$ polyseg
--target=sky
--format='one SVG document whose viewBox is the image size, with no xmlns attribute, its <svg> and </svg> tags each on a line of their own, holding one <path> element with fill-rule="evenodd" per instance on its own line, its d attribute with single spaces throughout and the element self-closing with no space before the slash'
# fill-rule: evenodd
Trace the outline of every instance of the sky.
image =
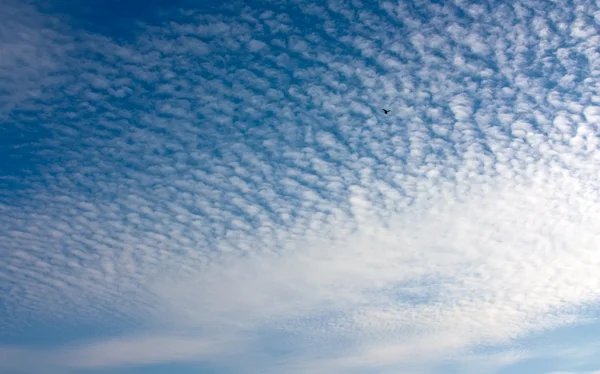
<svg viewBox="0 0 600 374">
<path fill-rule="evenodd" d="M 414 374 L 459 373 L 600 374 L 600 136 L 600 2 L 590 0 L 454 1 L 348 0 L 163 0 L 0 0 L 0 371 L 4 374 L 165 374 L 249 373 Z"/>
</svg>

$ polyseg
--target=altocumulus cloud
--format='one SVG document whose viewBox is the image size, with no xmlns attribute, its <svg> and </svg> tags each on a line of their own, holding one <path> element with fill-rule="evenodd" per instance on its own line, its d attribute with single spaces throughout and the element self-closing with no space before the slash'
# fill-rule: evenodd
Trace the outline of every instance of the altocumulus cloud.
<svg viewBox="0 0 600 374">
<path fill-rule="evenodd" d="M 70 329 L 89 324 L 107 326 L 136 325 L 135 332 L 117 332 L 111 337 L 90 336 L 50 348 L 11 344 L 0 347 L 0 368 L 28 373 L 42 368 L 58 372 L 179 362 L 225 364 L 230 372 L 341 373 L 433 370 L 442 362 L 466 362 L 487 372 L 518 361 L 531 353 L 511 343 L 520 337 L 584 321 L 586 308 L 599 300 L 600 226 L 598 127 L 600 123 L 600 6 L 594 1 L 441 2 L 345 1 L 316 2 L 293 0 L 250 5 L 241 1 L 203 11 L 189 7 L 162 12 L 162 22 L 137 22 L 130 38 L 86 30 L 65 15 L 44 13 L 33 3 L 5 1 L 0 5 L 0 119 L 11 136 L 6 162 L 26 161 L 2 175 L 0 199 L 0 331 L 6 335 L 30 325 L 50 324 Z M 506 347 L 502 352 L 487 352 L 479 347 Z M 274 353 L 273 344 L 288 348 Z"/>
</svg>

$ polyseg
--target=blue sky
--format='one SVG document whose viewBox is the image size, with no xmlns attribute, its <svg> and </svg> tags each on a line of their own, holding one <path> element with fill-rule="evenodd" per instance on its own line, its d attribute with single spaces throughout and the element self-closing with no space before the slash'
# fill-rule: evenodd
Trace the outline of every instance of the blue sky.
<svg viewBox="0 0 600 374">
<path fill-rule="evenodd" d="M 600 374 L 599 310 L 600 180 L 600 3 L 592 1 L 315 1 L 300 0 L 209 2 L 205 1 L 1 1 L 0 10 L 0 372 L 9 374 L 266 373 L 489 373 Z"/>
</svg>

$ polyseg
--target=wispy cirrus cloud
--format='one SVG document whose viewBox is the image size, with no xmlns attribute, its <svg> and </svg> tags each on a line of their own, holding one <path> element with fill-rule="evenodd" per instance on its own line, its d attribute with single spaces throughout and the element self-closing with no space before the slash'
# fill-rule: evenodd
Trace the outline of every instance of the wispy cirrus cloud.
<svg viewBox="0 0 600 374">
<path fill-rule="evenodd" d="M 541 3 L 492 4 L 449 3 L 445 4 L 380 2 L 374 7 L 356 1 L 319 4 L 292 0 L 282 5 L 251 6 L 234 2 L 228 10 L 171 12 L 163 24 L 147 25 L 135 38 L 122 40 L 79 29 L 20 4 L 4 5 L 16 26 L 3 28 L 1 44 L 39 53 L 11 52 L 4 70 L 11 79 L 23 79 L 38 92 L 31 98 L 15 80 L 2 104 L 3 121 L 43 128 L 49 136 L 37 139 L 30 173 L 10 176 L 21 190 L 5 190 L 0 196 L 2 250 L 0 295 L 3 309 L 1 331 L 10 332 L 24 324 L 42 322 L 76 326 L 91 322 L 104 325 L 133 321 L 152 338 L 124 337 L 87 343 L 83 348 L 57 347 L 59 360 L 47 358 L 47 352 L 7 346 L 3 353 L 37 358 L 60 370 L 184 361 L 216 361 L 240 354 L 262 370 L 294 372 L 407 369 L 424 370 L 434 362 L 458 361 L 479 346 L 509 345 L 522 336 L 578 322 L 580 306 L 598 301 L 597 225 L 600 221 L 597 139 L 600 97 L 595 94 L 597 70 L 597 5 L 587 1 L 541 8 Z M 284 334 L 296 353 L 275 357 L 265 354 L 270 334 Z M 499 363 L 516 361 L 526 352 L 495 355 Z M 173 338 L 173 331 L 195 330 L 191 338 Z M 48 33 L 40 31 L 40 24 L 50 24 Z M 381 113 L 382 106 L 394 110 L 387 116 Z M 34 36 L 22 41 L 25 29 Z"/>
</svg>

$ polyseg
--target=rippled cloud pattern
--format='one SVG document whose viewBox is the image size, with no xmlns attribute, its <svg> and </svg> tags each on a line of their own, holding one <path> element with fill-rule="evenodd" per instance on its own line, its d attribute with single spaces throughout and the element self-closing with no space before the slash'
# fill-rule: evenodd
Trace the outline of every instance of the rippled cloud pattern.
<svg viewBox="0 0 600 374">
<path fill-rule="evenodd" d="M 600 2 L 589 0 L 468 1 L 308 0 L 205 2 L 146 2 L 0 1 L 0 371 L 7 374 L 54 373 L 241 373 L 595 373 L 600 367 L 598 308 L 600 293 Z"/>
</svg>

